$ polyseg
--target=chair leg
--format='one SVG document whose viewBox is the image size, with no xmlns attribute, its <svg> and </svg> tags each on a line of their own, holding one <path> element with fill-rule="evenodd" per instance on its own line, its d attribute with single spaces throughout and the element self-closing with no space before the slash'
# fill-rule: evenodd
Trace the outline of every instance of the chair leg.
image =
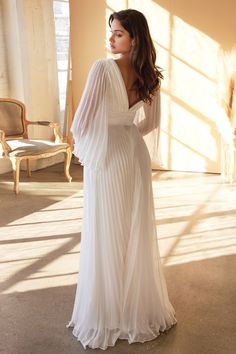
<svg viewBox="0 0 236 354">
<path fill-rule="evenodd" d="M 20 160 L 16 158 L 15 158 L 11 159 L 11 161 L 13 170 L 14 186 L 14 190 L 15 194 L 18 194 L 19 192 L 19 184 L 20 168 Z"/>
<path fill-rule="evenodd" d="M 31 172 L 30 163 L 30 159 L 28 159 L 26 160 L 27 168 L 27 176 L 30 177 L 31 177 Z"/>
<path fill-rule="evenodd" d="M 64 171 L 65 175 L 69 182 L 71 182 L 72 178 L 70 175 L 69 171 L 70 165 L 72 154 L 71 150 L 72 149 L 68 148 L 65 154 L 64 167 Z"/>
</svg>

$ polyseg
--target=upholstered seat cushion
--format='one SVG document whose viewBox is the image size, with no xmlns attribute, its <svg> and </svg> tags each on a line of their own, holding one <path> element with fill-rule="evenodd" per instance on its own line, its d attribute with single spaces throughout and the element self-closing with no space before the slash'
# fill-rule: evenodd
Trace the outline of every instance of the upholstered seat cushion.
<svg viewBox="0 0 236 354">
<path fill-rule="evenodd" d="M 10 147 L 12 151 L 9 154 L 10 157 L 16 156 L 17 157 L 21 157 L 27 155 L 38 155 L 46 153 L 52 153 L 61 150 L 65 149 L 70 146 L 66 143 L 55 143 L 51 141 L 41 140 L 22 139 L 19 139 L 15 140 L 7 140 L 7 143 Z"/>
</svg>

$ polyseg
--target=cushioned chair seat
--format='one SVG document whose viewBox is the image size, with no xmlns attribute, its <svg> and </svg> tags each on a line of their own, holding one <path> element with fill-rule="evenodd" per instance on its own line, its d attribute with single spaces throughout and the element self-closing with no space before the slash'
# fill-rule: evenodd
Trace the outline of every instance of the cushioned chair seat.
<svg viewBox="0 0 236 354">
<path fill-rule="evenodd" d="M 48 153 L 52 153 L 60 150 L 69 146 L 67 143 L 55 143 L 51 141 L 40 140 L 22 139 L 16 140 L 7 140 L 7 144 L 11 147 L 11 151 L 9 154 L 10 157 L 16 156 L 21 157 L 19 156 L 32 155 L 36 155 Z"/>
<path fill-rule="evenodd" d="M 64 173 L 69 183 L 72 180 L 69 171 L 72 152 L 69 144 L 63 142 L 63 137 L 60 132 L 60 127 L 58 123 L 43 120 L 39 121 L 30 121 L 26 119 L 26 109 L 24 103 L 14 99 L 8 98 L 0 98 L 0 156 L 10 159 L 12 165 L 14 182 L 14 191 L 17 195 L 19 192 L 19 187 L 20 167 L 21 161 L 26 160 L 27 173 L 30 178 L 31 172 L 30 164 L 31 160 L 35 160 L 44 158 L 48 158 L 57 154 L 62 153 L 64 154 Z M 46 127 L 53 129 L 54 135 L 54 141 L 35 139 L 29 139 L 28 132 L 28 125 L 34 125 Z"/>
</svg>

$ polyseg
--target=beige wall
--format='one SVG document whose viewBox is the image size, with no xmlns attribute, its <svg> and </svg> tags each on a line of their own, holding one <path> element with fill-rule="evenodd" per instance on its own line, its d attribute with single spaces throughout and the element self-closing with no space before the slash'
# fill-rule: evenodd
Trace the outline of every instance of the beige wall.
<svg viewBox="0 0 236 354">
<path fill-rule="evenodd" d="M 149 5 L 149 10 L 144 6 L 144 1 L 129 1 L 144 11 L 152 25 L 152 32 L 156 37 L 156 41 L 161 67 L 166 68 L 165 79 L 163 86 L 163 102 L 162 109 L 163 113 L 162 154 L 166 168 L 177 170 L 212 172 L 220 172 L 221 166 L 221 140 L 219 131 L 225 130 L 227 123 L 227 117 L 223 115 L 219 103 L 220 99 L 219 92 L 219 74 L 222 58 L 222 51 L 230 51 L 236 42 L 236 27 L 235 22 L 236 2 L 232 0 L 221 1 L 207 0 L 200 0 L 146 1 Z M 152 19 L 156 14 L 156 20 L 153 24 Z"/>
<path fill-rule="evenodd" d="M 105 11 L 118 10 L 127 6 L 142 11 L 147 17 L 158 53 L 158 64 L 164 68 L 165 79 L 162 86 L 162 117 L 161 152 L 164 168 L 169 169 L 187 171 L 220 172 L 221 149 L 219 129 L 226 124 L 227 118 L 222 114 L 219 104 L 219 66 L 222 50 L 230 51 L 236 41 L 236 27 L 235 23 L 236 4 L 234 0 L 217 1 L 213 0 L 132 0 L 127 1 L 111 0 L 71 0 L 71 22 L 74 107 L 77 106 L 86 78 L 90 66 L 93 61 L 106 55 L 105 44 Z"/>
<path fill-rule="evenodd" d="M 105 39 L 105 17 L 106 5 L 104 0 L 87 1 L 85 0 L 70 0 L 71 28 L 71 53 L 73 70 L 72 71 L 72 85 L 74 106 L 76 107 L 80 99 L 89 69 L 95 60 L 106 56 Z"/>
</svg>

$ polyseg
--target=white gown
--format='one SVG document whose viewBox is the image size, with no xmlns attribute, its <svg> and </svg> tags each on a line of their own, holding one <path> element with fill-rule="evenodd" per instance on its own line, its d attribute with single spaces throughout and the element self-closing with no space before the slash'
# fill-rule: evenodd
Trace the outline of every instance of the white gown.
<svg viewBox="0 0 236 354">
<path fill-rule="evenodd" d="M 67 327 L 73 327 L 73 333 L 84 347 L 105 349 L 109 346 L 113 346 L 118 338 L 127 339 L 129 343 L 150 341 L 176 323 L 173 308 L 169 301 L 165 280 L 161 268 L 157 239 L 152 190 L 150 157 L 142 136 L 154 129 L 158 129 L 160 122 L 160 109 L 159 94 L 155 97 L 151 106 L 140 101 L 130 108 L 127 93 L 119 67 L 113 59 L 104 59 L 95 62 L 90 72 L 84 92 L 73 122 L 72 128 L 75 144 L 74 152 L 84 166 L 84 210 L 81 245 L 80 270 L 72 318 Z"/>
</svg>

